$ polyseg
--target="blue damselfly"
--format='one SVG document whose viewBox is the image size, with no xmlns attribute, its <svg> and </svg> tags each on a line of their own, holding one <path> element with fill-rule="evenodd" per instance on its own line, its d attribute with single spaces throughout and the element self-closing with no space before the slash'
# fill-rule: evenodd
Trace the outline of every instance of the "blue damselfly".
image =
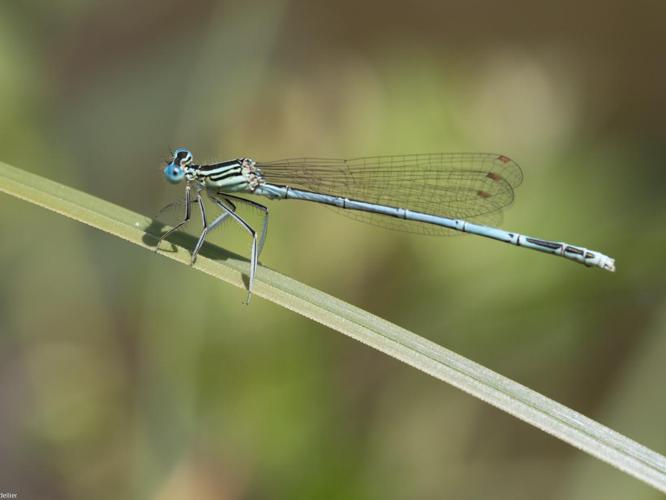
<svg viewBox="0 0 666 500">
<path fill-rule="evenodd" d="M 501 219 L 501 211 L 513 201 L 515 188 L 522 182 L 522 171 L 514 161 L 503 155 L 480 153 L 449 153 L 367 157 L 346 160 L 302 158 L 258 163 L 248 157 L 207 165 L 194 165 L 192 153 L 188 149 L 178 148 L 164 170 L 165 179 L 174 184 L 185 180 L 185 214 L 183 220 L 160 237 L 159 243 L 190 220 L 192 203 L 197 203 L 204 227 L 190 257 L 194 263 L 207 234 L 227 218 L 235 220 L 252 238 L 248 298 L 252 291 L 258 258 L 263 247 L 268 223 L 268 209 L 259 203 L 237 196 L 238 193 L 257 195 L 277 200 L 290 199 L 316 202 L 339 209 L 352 218 L 388 228 L 429 235 L 444 235 L 458 232 L 474 234 L 523 247 L 564 257 L 573 261 L 611 271 L 615 270 L 613 259 L 601 253 L 566 243 L 535 238 L 495 228 Z M 262 229 L 258 232 L 236 212 L 239 204 L 249 205 L 259 210 L 263 217 Z M 209 223 L 203 203 L 202 192 L 221 210 L 221 214 Z"/>
</svg>

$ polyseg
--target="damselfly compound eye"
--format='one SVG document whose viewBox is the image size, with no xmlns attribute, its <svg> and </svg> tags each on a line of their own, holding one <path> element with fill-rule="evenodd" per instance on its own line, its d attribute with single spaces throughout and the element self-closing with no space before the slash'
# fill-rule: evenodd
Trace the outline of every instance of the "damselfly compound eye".
<svg viewBox="0 0 666 500">
<path fill-rule="evenodd" d="M 167 165 L 163 170 L 165 178 L 171 183 L 176 184 L 182 181 L 185 175 L 184 169 L 180 167 L 173 162 Z"/>
<path fill-rule="evenodd" d="M 174 163 L 180 166 L 185 166 L 189 165 L 192 161 L 193 157 L 191 152 L 185 148 L 177 148 L 174 153 L 173 163 Z"/>
</svg>

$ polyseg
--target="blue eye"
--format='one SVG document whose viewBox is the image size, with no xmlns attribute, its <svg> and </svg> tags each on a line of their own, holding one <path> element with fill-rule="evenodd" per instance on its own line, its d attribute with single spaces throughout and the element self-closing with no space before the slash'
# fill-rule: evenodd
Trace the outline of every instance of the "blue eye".
<svg viewBox="0 0 666 500">
<path fill-rule="evenodd" d="M 177 148 L 173 154 L 173 163 L 178 164 L 176 165 L 182 166 L 187 165 L 191 163 L 193 158 L 192 153 L 188 149 L 184 148 Z"/>
<path fill-rule="evenodd" d="M 165 167 L 163 171 L 164 175 L 168 182 L 175 184 L 180 183 L 183 179 L 185 174 L 184 169 L 176 165 L 172 162 Z"/>
</svg>

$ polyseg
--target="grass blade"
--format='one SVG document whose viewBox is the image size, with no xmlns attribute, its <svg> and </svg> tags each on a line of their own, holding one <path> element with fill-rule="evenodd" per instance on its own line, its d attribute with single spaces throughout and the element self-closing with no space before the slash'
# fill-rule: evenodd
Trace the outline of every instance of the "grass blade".
<svg viewBox="0 0 666 500">
<path fill-rule="evenodd" d="M 255 284 L 255 294 L 336 330 L 456 387 L 598 458 L 666 493 L 666 458 L 618 433 L 544 396 L 413 333 L 351 305 L 262 266 L 258 271 Z M 155 221 L 108 202 L 33 174 L 0 163 L 0 190 L 99 229 L 148 249 L 153 249 L 162 228 Z M 246 287 L 247 260 L 213 245 L 206 245 L 194 268 L 240 287 Z M 173 241 L 177 244 L 174 250 L 163 255 L 189 265 L 190 255 L 183 247 L 192 248 L 194 238 L 179 234 Z"/>
</svg>

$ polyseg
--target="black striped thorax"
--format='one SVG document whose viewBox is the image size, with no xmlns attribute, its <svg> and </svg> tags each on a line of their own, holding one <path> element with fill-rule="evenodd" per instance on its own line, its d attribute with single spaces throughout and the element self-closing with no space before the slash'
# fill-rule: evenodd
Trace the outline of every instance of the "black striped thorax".
<svg viewBox="0 0 666 500">
<path fill-rule="evenodd" d="M 261 184 L 262 180 L 259 170 L 256 168 L 254 160 L 247 158 L 241 158 L 210 165 L 202 165 L 195 167 L 194 174 L 197 180 L 208 187 L 213 187 L 228 191 L 253 191 Z"/>
</svg>

